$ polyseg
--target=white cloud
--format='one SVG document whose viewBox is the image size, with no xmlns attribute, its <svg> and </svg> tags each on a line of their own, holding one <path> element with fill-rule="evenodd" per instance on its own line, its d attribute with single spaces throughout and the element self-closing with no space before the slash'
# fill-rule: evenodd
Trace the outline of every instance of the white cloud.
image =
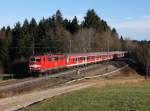
<svg viewBox="0 0 150 111">
<path fill-rule="evenodd" d="M 143 40 L 144 39 L 150 40 L 150 16 L 145 16 L 136 18 L 128 17 L 118 23 L 111 24 L 119 31 L 120 34 L 127 37 L 131 37 L 133 39 Z"/>
</svg>

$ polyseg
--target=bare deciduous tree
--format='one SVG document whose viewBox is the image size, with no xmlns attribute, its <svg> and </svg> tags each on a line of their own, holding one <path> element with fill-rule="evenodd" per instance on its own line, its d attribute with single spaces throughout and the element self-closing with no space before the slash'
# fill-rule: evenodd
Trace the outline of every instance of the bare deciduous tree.
<svg viewBox="0 0 150 111">
<path fill-rule="evenodd" d="M 95 37 L 95 33 L 94 29 L 90 28 L 92 29 L 82 29 L 74 36 L 73 41 L 73 47 L 75 52 L 90 52 L 91 50 L 91 45 L 93 41 L 94 35 Z"/>
</svg>

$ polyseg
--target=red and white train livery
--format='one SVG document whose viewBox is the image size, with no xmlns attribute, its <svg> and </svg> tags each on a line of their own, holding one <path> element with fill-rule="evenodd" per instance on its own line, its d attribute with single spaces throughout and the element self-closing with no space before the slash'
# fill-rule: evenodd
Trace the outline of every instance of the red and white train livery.
<svg viewBox="0 0 150 111">
<path fill-rule="evenodd" d="M 125 56 L 125 51 L 115 51 L 111 52 L 104 52 L 88 53 L 72 54 L 57 54 L 51 55 L 53 54 L 48 55 L 32 56 L 30 57 L 29 62 L 29 66 L 30 72 L 44 72 L 55 69 L 64 68 L 68 67 L 84 65 L 92 63 L 94 63 L 102 61 L 111 60 L 115 58 L 121 58 Z"/>
</svg>

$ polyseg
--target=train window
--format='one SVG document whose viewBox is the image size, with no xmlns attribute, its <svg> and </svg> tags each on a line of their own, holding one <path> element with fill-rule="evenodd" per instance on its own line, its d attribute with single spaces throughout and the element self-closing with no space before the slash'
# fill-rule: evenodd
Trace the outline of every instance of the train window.
<svg viewBox="0 0 150 111">
<path fill-rule="evenodd" d="M 83 58 L 81 59 L 85 61 L 85 57 L 81 57 Z"/>
<path fill-rule="evenodd" d="M 78 59 L 78 58 L 75 59 L 77 63 Z"/>
<path fill-rule="evenodd" d="M 35 61 L 35 58 L 31 58 L 31 61 Z"/>
<path fill-rule="evenodd" d="M 70 58 L 69 61 L 74 62 L 76 62 L 76 58 Z"/>
<path fill-rule="evenodd" d="M 52 61 L 52 58 L 48 58 L 48 61 Z"/>
<path fill-rule="evenodd" d="M 76 58 L 70 58 L 69 61 L 72 62 L 76 62 Z"/>
<path fill-rule="evenodd" d="M 64 57 L 60 57 L 59 60 L 64 60 Z"/>
<path fill-rule="evenodd" d="M 74 59 L 70 58 L 69 57 L 69 61 L 72 61 Z"/>
<path fill-rule="evenodd" d="M 57 61 L 59 60 L 59 57 L 55 57 L 54 60 Z"/>
<path fill-rule="evenodd" d="M 73 58 L 73 62 L 76 62 L 76 58 Z"/>
<path fill-rule="evenodd" d="M 48 58 L 48 61 L 56 61 L 60 58 L 56 57 L 52 57 L 54 58 Z"/>
<path fill-rule="evenodd" d="M 31 61 L 34 62 L 40 62 L 42 60 L 39 58 L 31 58 Z"/>
<path fill-rule="evenodd" d="M 74 59 L 70 58 L 69 57 L 69 61 L 72 61 Z"/>
<path fill-rule="evenodd" d="M 94 59 L 96 57 L 92 56 L 91 59 Z"/>
<path fill-rule="evenodd" d="M 82 58 L 78 57 L 78 61 L 82 60 L 80 59 Z"/>
<path fill-rule="evenodd" d="M 80 57 L 77 59 L 80 61 L 83 59 Z"/>
<path fill-rule="evenodd" d="M 83 57 L 81 57 L 80 59 L 82 62 L 83 58 Z"/>
<path fill-rule="evenodd" d="M 42 60 L 39 58 L 37 58 L 36 61 L 39 62 Z"/>
</svg>

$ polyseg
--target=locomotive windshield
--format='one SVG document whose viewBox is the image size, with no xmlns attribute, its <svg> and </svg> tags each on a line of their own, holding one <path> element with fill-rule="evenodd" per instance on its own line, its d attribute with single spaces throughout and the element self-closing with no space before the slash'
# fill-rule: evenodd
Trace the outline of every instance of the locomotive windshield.
<svg viewBox="0 0 150 111">
<path fill-rule="evenodd" d="M 42 60 L 39 58 L 31 58 L 31 61 L 34 62 L 40 62 Z"/>
</svg>

